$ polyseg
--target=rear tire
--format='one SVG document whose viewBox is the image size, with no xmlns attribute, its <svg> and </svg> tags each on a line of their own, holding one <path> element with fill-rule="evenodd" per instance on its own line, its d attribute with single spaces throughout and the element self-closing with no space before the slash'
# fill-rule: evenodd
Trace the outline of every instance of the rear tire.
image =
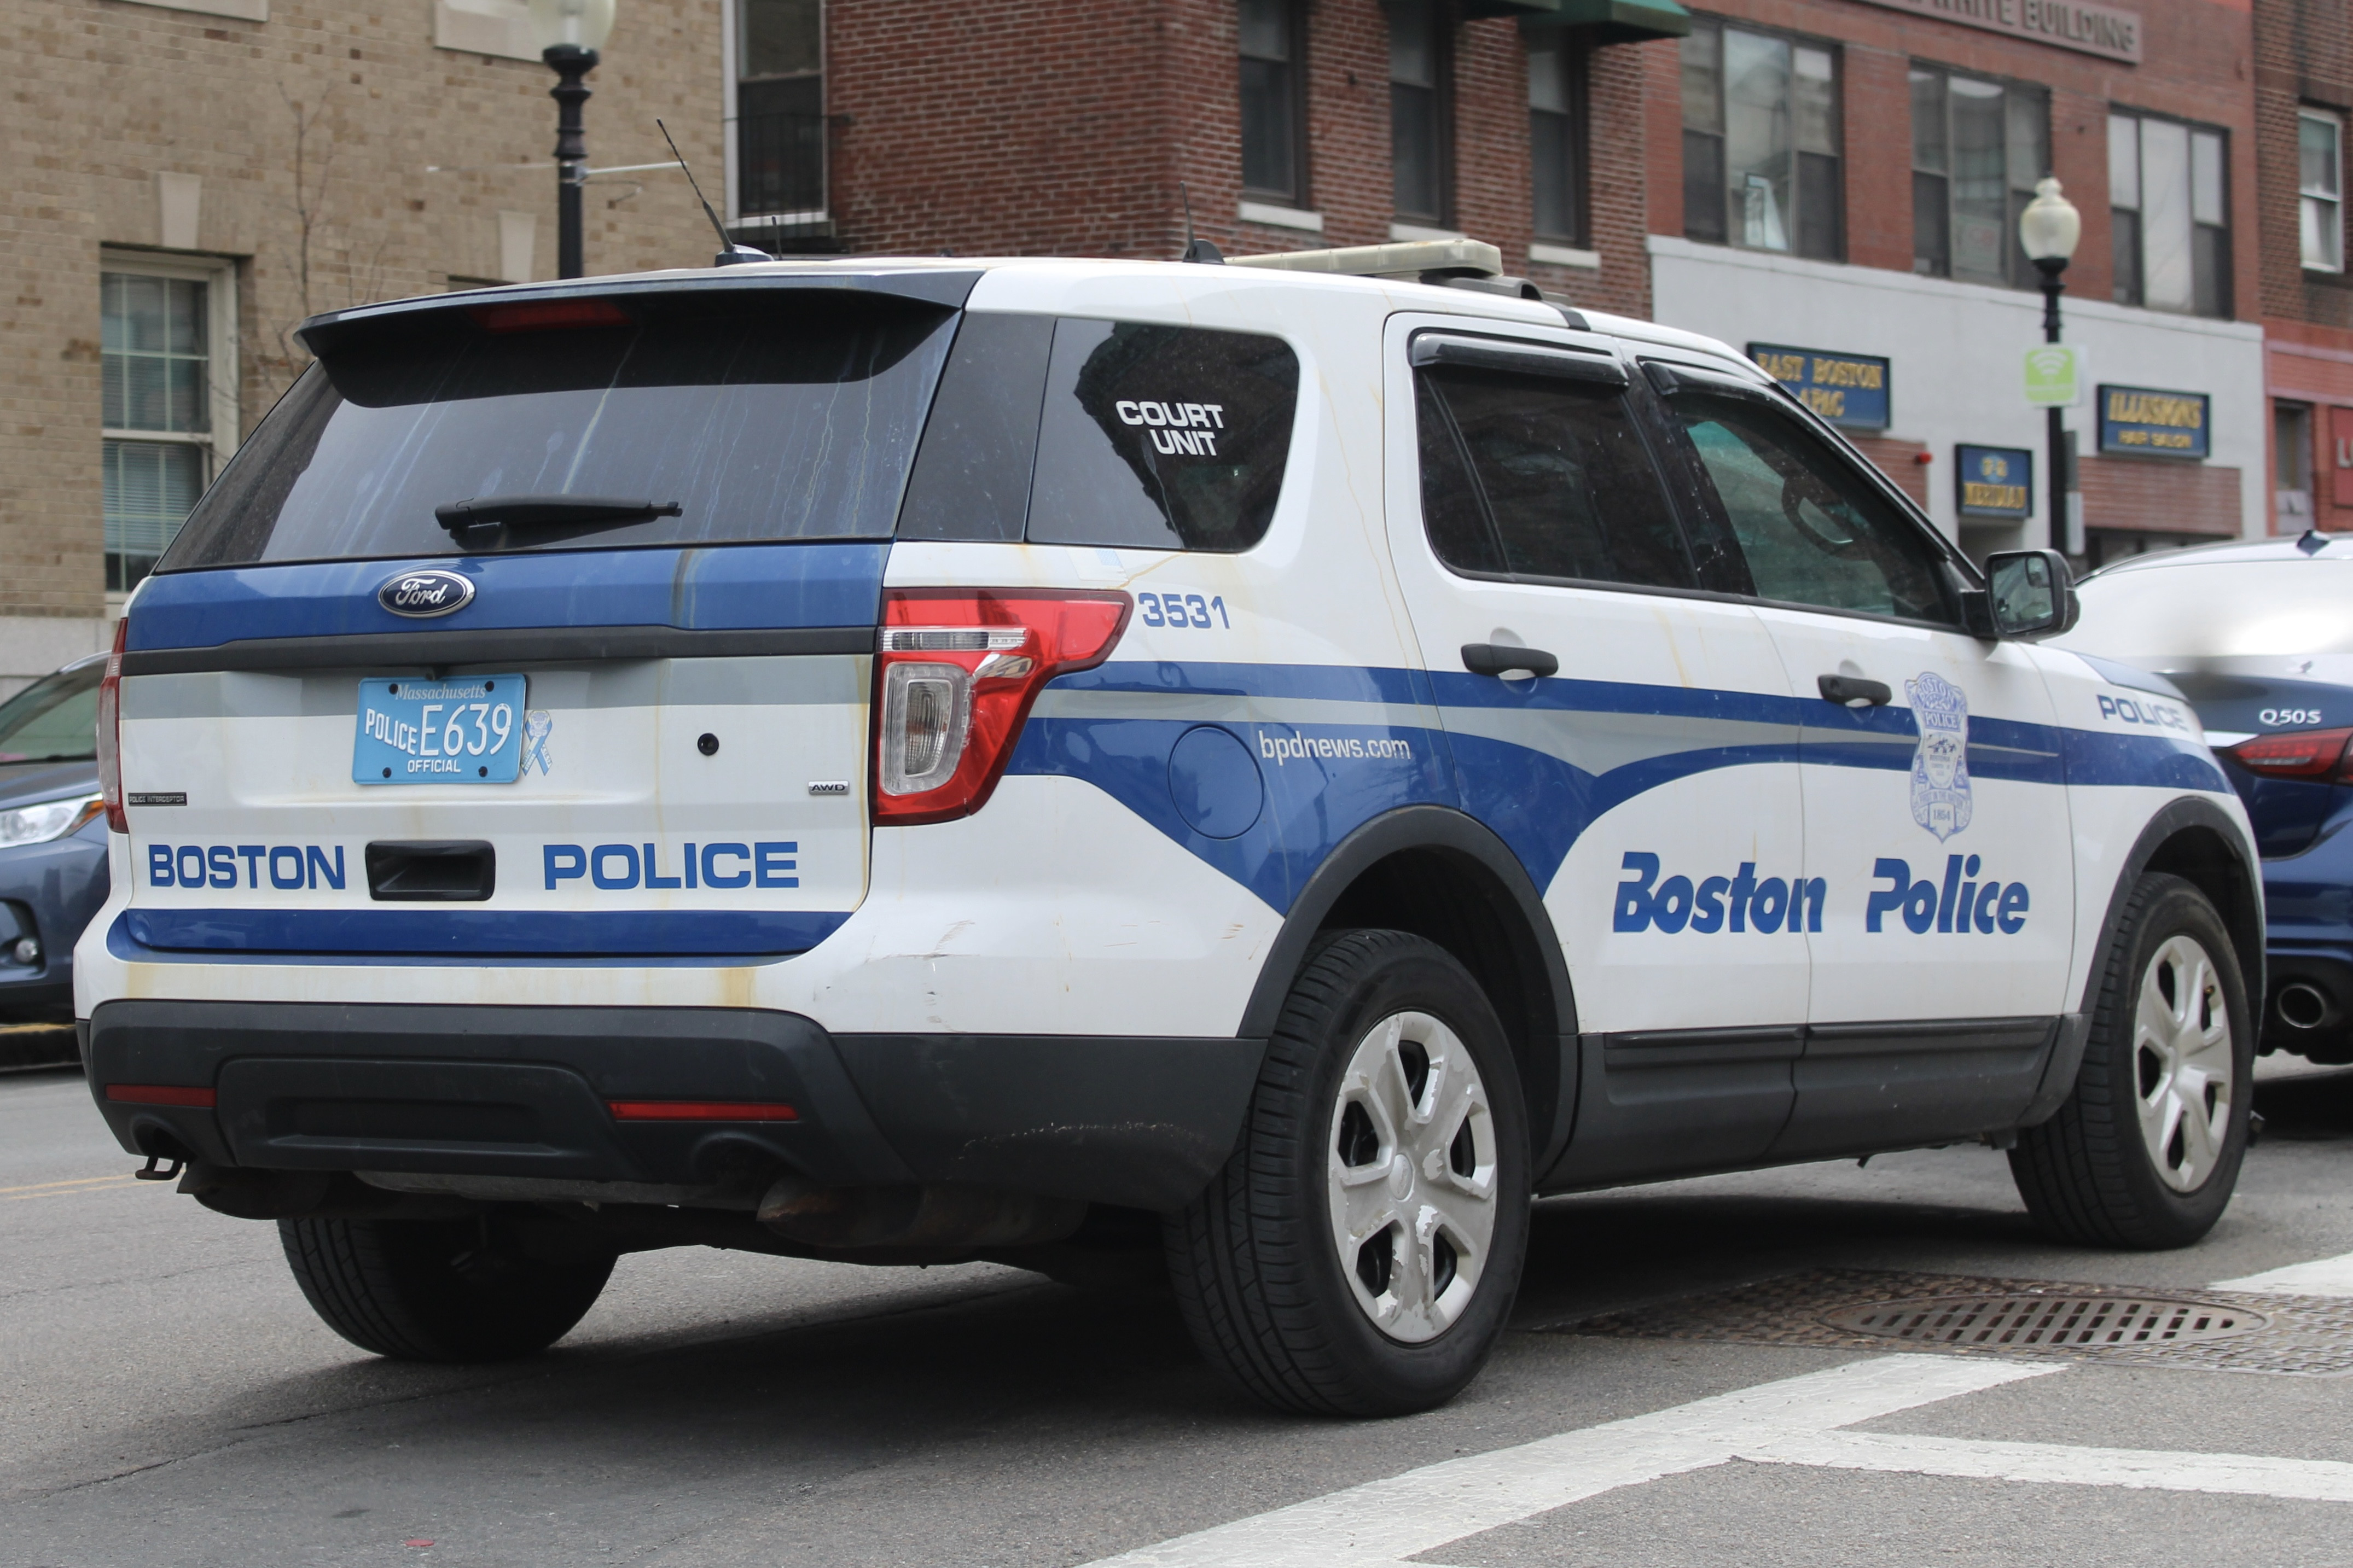
<svg viewBox="0 0 2353 1568">
<path fill-rule="evenodd" d="M 1451 1399 L 1477 1373 L 1506 1327 L 1525 1254 L 1530 1181 L 1526 1123 L 1516 1067 L 1493 1006 L 1462 964 L 1432 942 L 1399 931 L 1345 932 L 1311 958 L 1286 1001 L 1261 1068 L 1241 1147 L 1205 1193 L 1165 1227 L 1170 1277 L 1187 1324 L 1206 1357 L 1253 1396 L 1282 1410 L 1373 1417 L 1427 1410 Z"/>
<path fill-rule="evenodd" d="M 2150 873 L 2137 882 L 2103 965 L 2085 1052 L 2072 1094 L 2049 1122 L 2021 1131 L 2010 1159 L 2019 1191 L 2035 1219 L 2052 1237 L 2076 1245 L 2147 1249 L 2184 1247 L 2206 1236 L 2230 1202 L 2247 1143 L 2254 1040 L 2243 982 L 2228 931 L 2206 894 L 2181 877 Z"/>
<path fill-rule="evenodd" d="M 563 1264 L 541 1263 L 496 1244 L 488 1220 L 420 1221 L 316 1218 L 280 1220 L 281 1241 L 297 1283 L 322 1321 L 363 1350 L 395 1359 L 442 1363 L 476 1363 L 518 1358 L 540 1352 L 570 1331 L 596 1301 L 615 1266 L 610 1255 Z"/>
</svg>

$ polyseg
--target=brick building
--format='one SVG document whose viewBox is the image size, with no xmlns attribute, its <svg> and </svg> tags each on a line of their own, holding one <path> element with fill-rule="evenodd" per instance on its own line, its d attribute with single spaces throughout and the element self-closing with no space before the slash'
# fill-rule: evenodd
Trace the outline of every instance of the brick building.
<svg viewBox="0 0 2353 1568">
<path fill-rule="evenodd" d="M 2353 528 L 2353 278 L 2347 269 L 2344 168 L 2347 115 L 2353 110 L 2353 11 L 2340 0 L 2257 0 L 2253 15 L 2255 46 L 2254 101 L 2259 217 L 2260 307 L 2266 335 L 2266 391 L 2271 400 L 2274 528 L 2282 532 Z"/>
<path fill-rule="evenodd" d="M 1187 222 L 1229 254 L 1465 233 L 1501 246 L 1510 268 L 1580 303 L 1690 326 L 1750 347 L 1834 416 L 1951 531 L 1977 551 L 2050 538 L 2042 416 L 2022 402 L 2023 353 L 2039 342 L 2039 303 L 2014 220 L 2037 178 L 2054 171 L 2084 215 L 2065 317 L 2103 398 L 2073 412 L 2085 555 L 2265 529 L 2273 507 L 2266 384 L 2295 451 L 2327 462 L 2339 401 L 2353 450 L 2352 299 L 2341 269 L 2294 265 L 2295 145 L 2347 101 L 2345 1 L 2162 0 L 996 0 L 919 15 L 903 0 L 618 0 L 619 23 L 591 80 L 587 269 L 598 272 L 703 262 L 709 237 L 653 128 L 666 117 L 738 237 L 776 250 L 1176 255 Z M 168 538 L 190 498 L 301 365 L 288 331 L 308 312 L 367 299 L 553 273 L 552 77 L 531 53 L 523 0 L 0 0 L 19 40 L 17 84 L 0 113 L 17 166 L 0 210 L 19 285 L 0 313 L 8 417 L 0 426 L 0 683 L 18 680 L 103 642 L 109 612 Z M 2268 374 L 2259 314 L 2275 324 Z"/>
</svg>

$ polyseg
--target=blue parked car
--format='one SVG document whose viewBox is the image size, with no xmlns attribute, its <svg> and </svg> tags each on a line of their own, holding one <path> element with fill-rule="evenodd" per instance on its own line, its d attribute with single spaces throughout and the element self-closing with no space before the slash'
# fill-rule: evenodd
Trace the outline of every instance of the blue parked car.
<svg viewBox="0 0 2353 1568">
<path fill-rule="evenodd" d="M 2196 709 L 2220 761 L 2245 803 L 2263 860 L 2269 942 L 2262 1049 L 2287 1049 L 2319 1063 L 2353 1063 L 2353 536 L 2308 532 L 2301 537 L 2232 542 L 2136 557 L 2097 572 L 2079 584 L 2083 616 L 2075 630 L 2051 645 L 2153 671 Z M 2149 720 L 2161 723 L 2163 702 L 2146 704 Z"/>
<path fill-rule="evenodd" d="M 76 660 L 0 703 L 0 1022 L 69 1022 L 73 1019 L 72 952 L 86 924 L 105 900 L 109 890 L 107 840 L 94 749 L 99 684 L 105 671 L 105 654 Z"/>
</svg>

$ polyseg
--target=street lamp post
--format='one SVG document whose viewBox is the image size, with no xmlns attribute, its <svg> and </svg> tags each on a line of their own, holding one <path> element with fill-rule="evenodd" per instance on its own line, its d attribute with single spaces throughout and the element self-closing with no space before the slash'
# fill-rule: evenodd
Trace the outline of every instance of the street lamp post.
<svg viewBox="0 0 2353 1568">
<path fill-rule="evenodd" d="M 2047 176 L 2038 183 L 2034 198 L 2021 213 L 2020 236 L 2023 251 L 2042 275 L 2044 342 L 2054 344 L 2061 342 L 2060 298 L 2063 289 L 2063 274 L 2080 240 L 2080 212 L 2063 196 L 2059 180 Z M 2047 528 L 2050 548 L 2064 551 L 2067 543 L 2067 468 L 2063 412 L 2056 404 L 2047 409 L 2049 496 Z"/>
<path fill-rule="evenodd" d="M 591 92 L 582 79 L 599 63 L 599 51 L 613 26 L 615 0 L 530 0 L 529 12 L 533 38 L 546 64 L 557 73 L 559 82 L 550 91 L 559 107 L 558 132 L 554 151 L 558 178 L 558 278 L 570 279 L 584 275 L 583 190 L 587 174 L 582 107 Z"/>
</svg>

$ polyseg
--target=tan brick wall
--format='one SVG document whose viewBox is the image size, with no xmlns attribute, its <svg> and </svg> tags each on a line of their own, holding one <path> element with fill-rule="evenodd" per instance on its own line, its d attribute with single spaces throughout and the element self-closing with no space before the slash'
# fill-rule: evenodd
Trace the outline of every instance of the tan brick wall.
<svg viewBox="0 0 2353 1568">
<path fill-rule="evenodd" d="M 14 44 L 10 89 L 0 100 L 0 139 L 13 164 L 0 197 L 0 242 L 11 258 L 14 287 L 0 296 L 0 617 L 102 616 L 99 277 L 101 247 L 161 245 L 157 172 L 195 175 L 202 182 L 197 253 L 233 261 L 239 300 L 240 427 L 249 431 L 302 360 L 290 332 L 307 312 L 444 288 L 449 278 L 497 275 L 501 209 L 535 213 L 534 274 L 552 277 L 555 249 L 554 172 L 494 166 L 549 163 L 554 128 L 551 72 L 539 64 L 435 48 L 432 0 L 274 0 L 269 22 L 250 23 L 119 0 L 0 0 L 0 23 Z M 651 119 L 661 113 L 710 187 L 721 181 L 723 92 L 719 0 L 634 0 L 625 5 L 586 109 L 592 164 L 645 163 L 665 155 Z M 596 272 L 707 263 L 713 241 L 681 180 L 663 172 L 587 188 L 586 263 Z"/>
</svg>

